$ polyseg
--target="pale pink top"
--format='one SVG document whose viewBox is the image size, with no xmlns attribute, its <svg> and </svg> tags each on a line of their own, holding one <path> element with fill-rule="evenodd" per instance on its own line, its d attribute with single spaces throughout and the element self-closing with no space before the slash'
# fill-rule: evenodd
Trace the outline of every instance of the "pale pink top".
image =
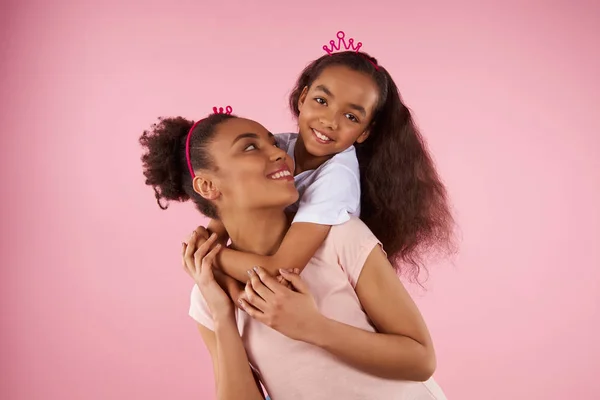
<svg viewBox="0 0 600 400">
<path fill-rule="evenodd" d="M 418 400 L 445 399 L 443 392 L 432 379 L 424 383 L 383 379 L 362 372 L 340 361 L 329 353 L 315 346 L 289 338 L 251 318 L 238 308 L 236 316 L 239 330 L 252 367 L 257 371 L 272 400 L 306 399 L 311 400 L 353 399 Z M 348 222 L 332 227 L 328 237 L 301 274 L 315 298 L 320 311 L 330 318 L 369 331 L 375 331 L 361 305 L 354 289 L 366 259 L 374 247 L 380 243 L 361 220 L 353 216 Z M 213 331 L 214 327 L 209 310 L 198 288 L 194 286 L 191 296 L 190 316 L 199 323 Z"/>
</svg>

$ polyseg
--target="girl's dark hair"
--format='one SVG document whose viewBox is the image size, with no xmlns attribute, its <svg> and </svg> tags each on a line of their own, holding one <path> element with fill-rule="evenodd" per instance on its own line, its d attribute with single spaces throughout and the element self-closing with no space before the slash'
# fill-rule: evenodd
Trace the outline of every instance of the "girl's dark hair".
<svg viewBox="0 0 600 400">
<path fill-rule="evenodd" d="M 414 122 L 410 111 L 402 101 L 396 85 L 387 71 L 377 63 L 376 59 L 363 52 L 347 51 L 324 56 L 309 64 L 301 74 L 289 99 L 289 104 L 295 116 L 299 116 L 298 102 L 304 88 L 310 86 L 327 67 L 334 66 L 343 66 L 371 77 L 379 88 L 379 96 L 373 118 L 369 126 L 370 136 L 361 144 L 355 144 L 361 177 L 361 218 L 382 243 L 391 263 L 402 273 L 418 281 L 426 256 L 439 251 L 449 254 L 454 251 L 453 233 L 454 223 L 449 207 L 446 189 L 437 173 L 425 142 Z"/>
<path fill-rule="evenodd" d="M 141 145 L 146 151 L 141 157 L 146 184 L 153 187 L 158 204 L 163 209 L 167 209 L 168 203 L 163 205 L 161 200 L 184 201 L 191 199 L 201 213 L 210 218 L 214 219 L 218 218 L 217 210 L 213 203 L 201 196 L 193 190 L 192 178 L 188 169 L 185 151 L 187 135 L 194 123 L 181 117 L 174 118 L 159 118 L 158 122 L 152 125 L 151 129 L 144 131 L 139 140 Z M 191 162 L 194 169 L 216 168 L 208 151 L 208 146 L 212 141 L 218 125 L 224 121 L 237 116 L 228 114 L 213 114 L 198 123 L 191 134 L 190 143 Z"/>
</svg>

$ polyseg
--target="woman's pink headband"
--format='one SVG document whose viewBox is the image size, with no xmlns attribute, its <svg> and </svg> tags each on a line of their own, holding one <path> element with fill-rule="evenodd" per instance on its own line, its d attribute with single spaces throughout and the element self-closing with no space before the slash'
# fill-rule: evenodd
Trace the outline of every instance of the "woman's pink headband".
<svg viewBox="0 0 600 400">
<path fill-rule="evenodd" d="M 193 131 L 197 125 L 208 117 L 197 121 L 192 125 L 187 135 L 186 142 L 185 155 L 186 153 L 186 159 L 189 171 L 192 178 L 192 180 L 195 176 L 191 161 L 190 143 Z M 231 106 L 227 106 L 224 113 L 223 107 L 213 107 L 213 114 L 226 114 L 230 115 L 233 111 Z"/>
</svg>

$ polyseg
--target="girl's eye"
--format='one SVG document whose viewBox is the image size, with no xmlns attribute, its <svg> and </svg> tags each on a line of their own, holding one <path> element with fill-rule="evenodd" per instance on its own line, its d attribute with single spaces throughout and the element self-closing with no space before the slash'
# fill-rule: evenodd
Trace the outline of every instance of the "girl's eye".
<svg viewBox="0 0 600 400">
<path fill-rule="evenodd" d="M 327 104 L 326 103 L 325 99 L 318 97 L 314 99 L 316 100 L 315 101 L 320 104 L 323 105 Z"/>
<path fill-rule="evenodd" d="M 253 144 L 251 144 L 246 147 L 245 147 L 244 151 L 248 151 L 255 150 L 258 148 Z"/>
<path fill-rule="evenodd" d="M 346 114 L 346 117 L 353 122 L 359 123 L 357 122 L 359 122 L 357 118 L 352 114 Z"/>
</svg>

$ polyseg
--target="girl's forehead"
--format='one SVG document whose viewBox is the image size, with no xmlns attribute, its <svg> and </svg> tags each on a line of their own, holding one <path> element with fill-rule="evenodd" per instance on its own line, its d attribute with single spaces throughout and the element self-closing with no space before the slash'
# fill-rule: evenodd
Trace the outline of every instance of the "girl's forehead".
<svg viewBox="0 0 600 400">
<path fill-rule="evenodd" d="M 319 77 L 312 83 L 311 88 L 314 91 L 320 91 L 333 98 L 350 97 L 354 99 L 370 102 L 376 102 L 379 90 L 373 79 L 368 75 L 364 73 L 352 70 L 350 68 L 342 66 L 332 66 L 325 69 Z"/>
</svg>

